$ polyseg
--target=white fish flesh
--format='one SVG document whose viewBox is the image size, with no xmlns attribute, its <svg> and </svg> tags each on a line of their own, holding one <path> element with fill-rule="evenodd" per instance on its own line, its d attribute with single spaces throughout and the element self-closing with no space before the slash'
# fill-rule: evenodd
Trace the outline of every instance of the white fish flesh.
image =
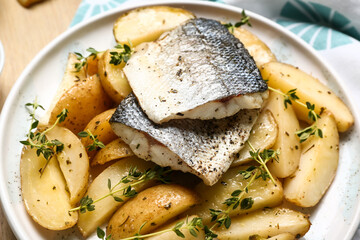
<svg viewBox="0 0 360 240">
<path fill-rule="evenodd" d="M 212 185 L 216 183 L 222 175 L 230 166 L 235 156 L 244 145 L 249 136 L 252 127 L 256 120 L 259 113 L 259 109 L 250 109 L 240 110 L 237 114 L 223 119 L 213 120 L 206 120 L 188 119 L 174 120 L 161 124 L 157 124 L 151 121 L 142 110 L 135 96 L 131 94 L 122 101 L 110 120 L 110 123 L 115 133 L 125 142 L 129 145 L 135 155 L 146 160 L 150 160 L 161 166 L 169 166 L 175 170 L 180 170 L 184 172 L 191 172 L 199 177 L 208 185 Z"/>
<path fill-rule="evenodd" d="M 184 118 L 197 119 L 218 119 L 234 115 L 241 109 L 249 109 L 260 108 L 267 97 L 267 84 L 263 80 L 253 59 L 240 41 L 236 38 L 220 22 L 210 19 L 199 18 L 191 20 L 171 31 L 163 34 L 157 41 L 139 45 L 124 68 L 125 73 L 132 88 L 143 110 L 151 120 L 158 124 L 174 119 Z"/>
</svg>

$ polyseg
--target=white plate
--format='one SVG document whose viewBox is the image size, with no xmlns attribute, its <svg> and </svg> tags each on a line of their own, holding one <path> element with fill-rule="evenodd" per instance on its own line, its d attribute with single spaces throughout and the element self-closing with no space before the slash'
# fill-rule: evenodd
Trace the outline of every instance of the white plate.
<svg viewBox="0 0 360 240">
<path fill-rule="evenodd" d="M 95 18 L 89 22 L 80 24 L 61 35 L 39 53 L 22 74 L 14 86 L 3 108 L 0 125 L 0 188 L 3 207 L 13 231 L 19 239 L 82 239 L 75 229 L 58 232 L 47 231 L 35 224 L 27 214 L 22 202 L 20 187 L 19 166 L 20 154 L 22 146 L 19 141 L 24 139 L 29 126 L 28 117 L 24 104 L 33 101 L 37 95 L 39 101 L 45 108 L 49 106 L 51 100 L 61 80 L 63 75 L 68 52 L 73 51 L 84 52 L 89 46 L 98 49 L 106 49 L 115 45 L 112 33 L 112 26 L 115 20 L 120 14 L 129 9 L 140 6 L 125 4 L 120 8 Z M 359 148 L 360 144 L 359 135 L 359 114 L 351 102 L 343 83 L 327 65 L 324 61 L 319 58 L 315 51 L 294 35 L 271 21 L 254 13 L 248 12 L 253 26 L 251 30 L 264 41 L 281 61 L 295 65 L 318 78 L 333 89 L 345 102 L 352 110 L 356 118 L 355 126 L 350 132 L 341 135 L 340 162 L 337 175 L 330 189 L 316 208 L 305 210 L 311 213 L 311 228 L 304 238 L 310 240 L 350 240 L 359 222 L 360 213 L 359 204 L 360 179 Z M 173 1 L 152 2 L 151 4 L 163 4 L 186 8 L 199 16 L 234 22 L 239 19 L 241 9 L 229 6 L 208 2 L 195 2 L 183 1 L 179 4 Z M 92 239 L 98 239 L 93 234 Z"/>
</svg>

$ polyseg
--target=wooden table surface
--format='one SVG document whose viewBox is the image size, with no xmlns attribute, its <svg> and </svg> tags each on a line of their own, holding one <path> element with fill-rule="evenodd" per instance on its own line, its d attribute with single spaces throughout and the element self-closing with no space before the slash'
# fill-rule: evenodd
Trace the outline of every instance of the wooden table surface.
<svg viewBox="0 0 360 240">
<path fill-rule="evenodd" d="M 24 69 L 39 51 L 58 35 L 66 30 L 69 26 L 81 1 L 82 0 L 49 0 L 35 5 L 29 8 L 24 8 L 15 0 L 0 0 L 0 40 L 3 45 L 5 53 L 5 62 L 3 70 L 0 76 L 0 111 L 13 85 Z M 0 218 L 1 222 L 0 231 L 0 240 L 12 240 L 16 239 L 11 230 L 1 209 L 0 210 Z"/>
</svg>

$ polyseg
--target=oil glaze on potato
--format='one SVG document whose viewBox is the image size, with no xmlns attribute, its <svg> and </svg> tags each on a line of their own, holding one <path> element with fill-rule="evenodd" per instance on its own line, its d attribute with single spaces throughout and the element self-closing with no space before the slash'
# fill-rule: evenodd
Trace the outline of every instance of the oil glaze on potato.
<svg viewBox="0 0 360 240">
<path fill-rule="evenodd" d="M 112 106 L 112 101 L 105 92 L 102 87 L 98 76 L 95 75 L 82 81 L 78 82 L 65 92 L 58 101 L 55 106 L 51 113 L 49 123 L 52 124 L 56 121 L 57 115 L 65 108 L 69 111 L 66 120 L 59 125 L 67 128 L 76 134 L 84 129 L 88 122 L 94 117 L 104 111 L 108 109 Z"/>
<path fill-rule="evenodd" d="M 69 130 L 65 128 L 56 126 L 46 134 L 48 140 L 53 140 L 57 139 L 64 144 L 64 148 L 61 152 L 57 154 L 59 165 L 65 179 L 70 196 L 70 201 L 71 205 L 76 204 L 83 196 L 86 190 L 88 185 L 89 175 L 89 160 L 85 149 L 78 137 Z"/>
<path fill-rule="evenodd" d="M 100 174 L 98 175 L 90 185 L 85 195 L 90 197 L 94 200 L 99 198 L 109 193 L 108 184 L 108 179 L 110 179 L 113 186 L 120 181 L 122 177 L 126 176 L 132 167 L 136 167 L 139 171 L 143 172 L 155 166 L 152 162 L 145 161 L 136 157 L 130 157 L 118 161 L 107 168 Z M 105 223 L 111 216 L 123 203 L 115 201 L 112 197 L 108 197 L 94 204 L 96 210 L 89 212 L 79 214 L 79 220 L 77 226 L 84 237 L 88 236 L 95 231 L 97 227 Z M 153 185 L 154 181 L 148 181 L 133 187 L 138 192 Z M 127 184 L 120 184 L 116 189 L 129 185 Z M 122 192 L 118 194 L 113 194 L 120 197 Z M 128 200 L 127 198 L 121 197 L 124 201 Z"/>
<path fill-rule="evenodd" d="M 105 145 L 118 138 L 116 134 L 113 131 L 109 123 L 109 120 L 114 112 L 115 112 L 115 109 L 109 109 L 97 115 L 88 122 L 86 126 L 83 130 L 85 131 L 90 130 L 90 131 L 94 136 L 96 135 L 98 140 L 104 144 L 106 144 Z M 91 137 L 86 137 L 81 139 L 82 144 L 86 147 L 94 142 L 89 138 Z M 92 151 L 88 151 L 89 158 L 91 159 L 98 152 L 94 150 Z"/>
<path fill-rule="evenodd" d="M 296 238 L 297 237 L 290 233 L 281 233 L 281 234 L 271 237 L 267 238 L 269 237 L 262 237 L 258 235 L 254 235 L 250 237 L 249 236 L 249 240 L 295 240 Z"/>
<path fill-rule="evenodd" d="M 109 222 L 107 228 L 107 235 L 111 235 L 114 240 L 120 239 L 132 236 L 137 233 L 142 225 L 147 222 L 142 228 L 140 233 L 143 234 L 150 232 L 188 209 L 197 203 L 199 199 L 195 193 L 186 188 L 179 185 L 172 184 L 166 185 L 163 184 L 149 188 L 141 192 L 134 198 L 125 203 L 112 217 Z"/>
<path fill-rule="evenodd" d="M 297 131 L 300 129 L 299 124 L 294 111 L 292 105 L 288 105 L 286 109 L 284 105 L 284 100 L 283 96 L 275 92 L 271 91 L 269 96 L 268 103 L 264 108 L 271 111 L 277 123 L 279 131 L 275 144 L 272 148 L 280 151 L 279 160 L 277 161 L 273 160 L 269 162 L 268 166 L 271 172 L 276 176 L 280 178 L 287 177 L 294 173 L 298 166 L 300 158 L 301 148 L 299 140 L 295 133 Z"/>
<path fill-rule="evenodd" d="M 218 235 L 218 240 L 249 240 L 249 236 L 258 235 L 265 238 L 275 236 L 284 233 L 289 233 L 295 236 L 303 236 L 309 229 L 311 225 L 307 215 L 299 212 L 284 208 L 275 208 L 273 209 L 267 209 L 261 210 L 245 215 L 236 218 L 232 218 L 232 222 L 229 229 L 222 228 L 221 230 L 215 231 Z"/>
<path fill-rule="evenodd" d="M 265 63 L 275 61 L 277 61 L 275 56 L 271 51 L 267 45 L 263 42 L 256 36 L 249 31 L 242 27 L 238 27 L 240 28 L 235 28 L 233 33 L 235 37 L 239 39 L 244 45 L 247 50 L 248 50 L 250 54 L 254 59 L 256 63 L 257 66 L 259 67 Z"/>
<path fill-rule="evenodd" d="M 273 116 L 271 112 L 267 110 L 263 110 L 259 116 L 251 132 L 250 136 L 248 140 L 252 145 L 256 149 L 262 150 L 271 148 L 274 144 L 277 138 L 278 132 L 278 127 Z M 245 143 L 245 145 L 237 155 L 232 163 L 231 168 L 251 161 L 250 151 L 251 149 L 248 144 Z"/>
<path fill-rule="evenodd" d="M 312 136 L 303 143 L 303 148 L 300 161 L 299 169 L 294 174 L 294 175 L 286 179 L 284 183 L 284 195 L 287 200 L 294 203 L 299 206 L 304 207 L 311 207 L 316 205 L 320 200 L 330 185 L 336 173 L 339 159 L 339 137 L 335 121 L 333 115 L 329 112 L 325 111 L 318 121 L 318 127 L 323 131 L 323 138 Z"/>
<path fill-rule="evenodd" d="M 187 20 L 195 17 L 192 13 L 184 9 L 164 6 L 151 6 L 153 7 L 138 8 L 124 14 L 117 19 L 114 25 L 113 30 L 114 35 L 115 39 L 118 43 L 124 44 L 129 44 L 129 40 L 134 47 L 135 46 L 143 42 L 147 42 L 156 40 L 163 32 L 168 31 L 176 27 Z"/>
<path fill-rule="evenodd" d="M 354 123 L 354 119 L 349 109 L 328 87 L 324 85 L 317 79 L 295 67 L 287 64 L 276 62 L 271 62 L 263 65 L 260 69 L 263 78 L 268 80 L 269 86 L 280 90 L 285 93 L 292 89 L 297 89 L 297 95 L 302 103 L 310 102 L 311 104 L 315 104 L 315 111 L 319 114 L 322 108 L 326 108 L 334 114 L 338 129 L 339 132 L 346 132 Z M 299 119 L 305 121 L 309 121 L 308 116 L 308 110 L 304 107 L 294 102 L 294 109 Z"/>
<path fill-rule="evenodd" d="M 116 104 L 119 104 L 132 90 L 128 82 L 127 78 L 123 72 L 124 62 L 118 65 L 110 64 L 111 56 L 110 52 L 118 52 L 123 51 L 118 49 L 112 49 L 104 52 L 98 63 L 98 70 L 101 82 L 102 85 L 105 91 L 112 99 Z"/>
<path fill-rule="evenodd" d="M 209 223 L 211 218 L 209 209 L 213 209 L 226 210 L 227 206 L 223 202 L 230 197 L 235 190 L 242 189 L 245 187 L 249 180 L 244 180 L 242 176 L 237 173 L 241 170 L 245 170 L 250 166 L 239 166 L 228 170 L 216 184 L 210 187 L 202 183 L 198 184 L 195 188 L 195 191 L 200 195 L 201 202 L 193 208 L 186 212 L 186 215 L 197 215 L 203 219 L 204 223 Z M 273 207 L 281 204 L 283 197 L 283 189 L 280 181 L 276 180 L 277 187 L 268 178 L 265 182 L 262 178 L 257 178 L 249 188 L 249 192 L 243 196 L 245 197 L 251 197 L 255 200 L 251 208 L 247 210 L 238 208 L 230 212 L 230 216 L 235 216 L 266 207 Z"/>
<path fill-rule="evenodd" d="M 35 147 L 32 149 L 28 146 L 24 146 L 22 153 L 20 163 L 21 187 L 22 195 L 26 210 L 33 220 L 46 229 L 55 230 L 61 230 L 70 228 L 75 225 L 78 219 L 78 213 L 74 212 L 70 213 L 68 212 L 72 207 L 70 203 L 70 199 L 69 194 L 66 189 L 66 184 L 55 156 L 50 160 L 41 177 L 40 170 L 45 166 L 46 160 L 41 156 L 37 156 Z"/>
<path fill-rule="evenodd" d="M 134 154 L 128 145 L 120 139 L 118 138 L 108 144 L 102 149 L 98 151 L 98 152 L 93 159 L 90 166 L 94 166 L 99 164 L 101 165 L 114 160 L 123 158 L 133 156 Z"/>
</svg>

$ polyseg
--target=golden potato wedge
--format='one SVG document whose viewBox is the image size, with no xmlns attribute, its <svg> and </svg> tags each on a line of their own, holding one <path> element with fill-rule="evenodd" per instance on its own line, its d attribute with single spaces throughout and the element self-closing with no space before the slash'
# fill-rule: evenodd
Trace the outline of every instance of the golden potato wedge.
<svg viewBox="0 0 360 240">
<path fill-rule="evenodd" d="M 118 64 L 120 65 L 115 65 L 110 63 L 111 59 L 111 52 L 117 52 L 122 51 L 118 49 L 106 50 L 99 60 L 98 65 L 98 70 L 101 82 L 102 85 L 105 91 L 112 99 L 118 105 L 132 90 L 125 75 L 123 71 L 124 63 Z"/>
<path fill-rule="evenodd" d="M 86 60 L 87 64 L 85 69 L 86 71 L 86 76 L 88 77 L 92 76 L 96 74 L 98 74 L 98 63 L 101 58 L 103 54 L 103 52 L 99 52 L 101 53 L 96 54 L 96 56 L 88 56 Z"/>
<path fill-rule="evenodd" d="M 186 221 L 190 222 L 195 218 L 199 216 L 194 215 L 177 220 L 171 223 L 156 229 L 154 232 L 157 232 L 168 229 L 171 229 L 175 227 L 176 223 L 182 222 L 186 223 Z M 171 231 L 147 238 L 145 239 L 150 240 L 162 240 L 181 239 L 172 231 Z M 201 229 L 197 229 L 199 230 L 197 233 L 197 237 L 194 236 L 190 234 L 189 230 L 186 229 L 181 231 L 184 235 L 186 240 L 193 240 L 197 239 L 201 240 L 205 239 L 205 235 L 203 230 Z"/>
<path fill-rule="evenodd" d="M 266 149 L 270 149 L 274 144 L 277 138 L 278 132 L 278 128 L 274 118 L 271 112 L 267 110 L 263 110 L 259 116 L 252 130 L 250 136 L 248 140 L 252 145 L 256 149 L 260 149 L 260 151 Z M 247 143 L 241 150 L 236 156 L 232 163 L 231 168 L 251 161 L 250 151 L 251 149 Z"/>
<path fill-rule="evenodd" d="M 102 149 L 98 151 L 98 152 L 93 159 L 90 166 L 94 166 L 99 164 L 101 165 L 111 161 L 114 160 L 126 157 L 134 156 L 134 154 L 128 145 L 120 139 L 119 138 L 114 140 L 108 144 Z"/>
<path fill-rule="evenodd" d="M 208 224 L 212 218 L 208 209 L 222 210 L 226 210 L 227 206 L 223 203 L 226 199 L 230 198 L 232 193 L 236 190 L 243 189 L 247 184 L 249 180 L 244 180 L 242 176 L 237 173 L 241 170 L 245 170 L 250 166 L 239 166 L 228 170 L 216 184 L 210 187 L 202 183 L 198 184 L 195 188 L 195 191 L 199 194 L 201 201 L 198 205 L 186 212 L 187 215 L 197 215 L 202 218 L 204 223 Z M 273 207 L 279 205 L 283 199 L 283 189 L 280 181 L 276 180 L 277 186 L 274 185 L 269 178 L 265 181 L 261 178 L 257 178 L 252 184 L 248 193 L 244 195 L 244 198 L 253 197 L 254 203 L 250 209 L 243 209 L 237 208 L 230 212 L 230 216 L 235 216 L 266 207 Z"/>
<path fill-rule="evenodd" d="M 241 27 L 237 28 L 235 28 L 233 33 L 235 37 L 239 39 L 244 45 L 247 50 L 248 50 L 250 54 L 254 59 L 257 66 L 259 67 L 264 64 L 268 62 L 277 61 L 275 56 L 271 51 L 268 46 L 255 35 L 249 31 Z"/>
<path fill-rule="evenodd" d="M 300 161 L 299 169 L 294 174 L 294 175 L 286 179 L 284 183 L 284 195 L 287 200 L 301 207 L 311 207 L 316 205 L 320 200 L 330 185 L 336 173 L 339 157 L 339 137 L 335 121 L 333 115 L 326 110 L 318 121 L 318 127 L 323 131 L 323 138 L 312 136 L 306 141 L 303 144 L 303 148 Z"/>
<path fill-rule="evenodd" d="M 143 172 L 156 165 L 151 162 L 145 161 L 136 157 L 129 157 L 116 162 L 107 168 L 100 174 L 98 175 L 90 185 L 86 194 L 85 195 L 95 200 L 109 193 L 108 187 L 108 179 L 110 179 L 113 186 L 120 181 L 122 177 L 126 176 L 131 168 L 136 167 L 139 171 Z M 110 217 L 124 202 L 117 202 L 112 197 L 108 197 L 94 204 L 96 210 L 79 214 L 78 227 L 83 236 L 86 237 L 96 230 L 97 227 L 105 223 Z M 138 192 L 154 184 L 154 181 L 147 181 L 133 187 Z M 121 184 L 115 188 L 118 189 L 128 185 L 129 184 Z M 120 197 L 121 193 L 113 195 Z M 129 199 L 122 197 L 125 202 Z"/>
<path fill-rule="evenodd" d="M 76 71 L 75 64 L 80 62 L 81 61 L 77 59 L 77 56 L 73 53 L 69 53 L 68 58 L 68 59 L 65 71 L 63 78 L 58 88 L 49 108 L 47 110 L 45 114 L 40 120 L 40 124 L 45 126 L 48 125 L 51 113 L 59 101 L 66 92 L 75 85 L 82 81 L 86 80 L 86 76 L 85 69 L 81 67 L 80 71 Z"/>
<path fill-rule="evenodd" d="M 70 194 L 70 204 L 73 205 L 80 201 L 86 191 L 88 185 L 89 177 L 89 160 L 85 149 L 80 141 L 77 136 L 67 129 L 62 127 L 55 126 L 55 127 L 45 134 L 49 140 L 53 140 L 57 139 L 64 144 L 64 149 L 59 153 L 57 155 L 58 162 L 66 182 L 67 188 Z"/>
<path fill-rule="evenodd" d="M 285 93 L 292 89 L 297 89 L 297 95 L 303 103 L 309 102 L 315 105 L 315 111 L 319 114 L 322 108 L 328 109 L 330 111 L 334 114 L 337 126 L 339 132 L 346 132 L 354 123 L 354 119 L 350 111 L 347 107 L 328 87 L 324 85 L 317 79 L 299 69 L 287 64 L 276 62 L 271 62 L 263 65 L 260 69 L 263 78 L 268 80 L 268 85 Z M 299 119 L 309 122 L 308 115 L 308 110 L 304 107 L 296 103 L 293 103 L 294 109 Z"/>
<path fill-rule="evenodd" d="M 270 209 L 267 208 L 242 216 L 236 218 L 232 218 L 232 222 L 229 229 L 222 228 L 215 231 L 219 240 L 249 240 L 249 236 L 257 235 L 264 238 L 275 236 L 284 233 L 289 233 L 295 236 L 300 237 L 304 235 L 309 229 L 311 224 L 307 215 L 285 208 L 278 208 Z"/>
<path fill-rule="evenodd" d="M 106 144 L 105 145 L 118 138 L 117 136 L 113 131 L 109 123 L 109 120 L 114 112 L 115 112 L 115 109 L 109 109 L 99 114 L 94 117 L 89 121 L 84 129 L 84 131 L 85 131 L 89 130 L 94 136 L 96 135 L 98 140 L 104 144 Z M 82 144 L 86 147 L 93 143 L 93 139 L 92 141 L 89 136 L 81 139 Z M 95 150 L 93 151 L 88 151 L 89 158 L 91 159 L 96 155 L 97 151 Z"/>
<path fill-rule="evenodd" d="M 294 234 L 288 233 L 283 233 L 278 235 L 277 235 L 273 237 L 262 237 L 258 235 L 254 235 L 249 237 L 249 240 L 295 240 L 296 236 L 292 235 Z"/>
<path fill-rule="evenodd" d="M 198 203 L 199 200 L 196 193 L 182 186 L 173 184 L 167 185 L 160 185 L 149 188 L 141 192 L 137 196 L 126 203 L 113 215 L 108 224 L 106 233 L 111 236 L 113 240 L 129 237 L 139 232 L 141 226 L 143 225 L 140 232 L 142 235 L 150 232 L 188 209 L 192 206 Z"/>
<path fill-rule="evenodd" d="M 113 31 L 115 39 L 118 43 L 124 44 L 124 43 L 128 44 L 129 40 L 134 47 L 135 46 L 143 42 L 147 42 L 156 40 L 163 32 L 168 31 L 174 28 L 187 20 L 195 17 L 193 13 L 183 9 L 164 6 L 150 6 L 152 7 L 138 8 L 124 14 L 118 18 L 114 24 Z"/>
<path fill-rule="evenodd" d="M 273 145 L 273 149 L 280 151 L 279 160 L 277 161 L 273 160 L 267 164 L 271 173 L 280 178 L 284 178 L 289 176 L 294 173 L 298 166 L 300 158 L 301 147 L 299 139 L 294 133 L 300 129 L 298 120 L 292 107 L 292 105 L 288 105 L 286 109 L 284 106 L 284 100 L 283 96 L 278 93 L 271 91 L 269 96 L 268 103 L 264 108 L 271 111 L 277 123 L 279 131 L 275 144 Z"/>
<path fill-rule="evenodd" d="M 57 161 L 56 156 L 52 157 L 42 175 L 41 176 L 40 171 L 45 165 L 46 159 L 41 156 L 43 155 L 37 156 L 35 147 L 32 149 L 28 146 L 24 146 L 21 157 L 20 164 L 21 186 L 22 195 L 26 210 L 33 220 L 43 227 L 52 230 L 61 230 L 70 228 L 75 225 L 78 219 L 78 212 L 71 213 L 67 212 L 72 208 L 70 201 L 69 194 L 66 189 L 66 184 Z"/>
<path fill-rule="evenodd" d="M 84 129 L 86 125 L 92 118 L 108 109 L 113 105 L 112 101 L 104 91 L 102 87 L 98 76 L 94 75 L 94 76 L 78 82 L 70 88 L 60 97 L 52 111 L 50 115 L 49 124 L 53 124 L 56 120 L 58 114 L 65 108 L 69 111 L 67 117 L 64 122 L 60 123 L 59 125 L 67 128 L 76 134 Z"/>
</svg>

